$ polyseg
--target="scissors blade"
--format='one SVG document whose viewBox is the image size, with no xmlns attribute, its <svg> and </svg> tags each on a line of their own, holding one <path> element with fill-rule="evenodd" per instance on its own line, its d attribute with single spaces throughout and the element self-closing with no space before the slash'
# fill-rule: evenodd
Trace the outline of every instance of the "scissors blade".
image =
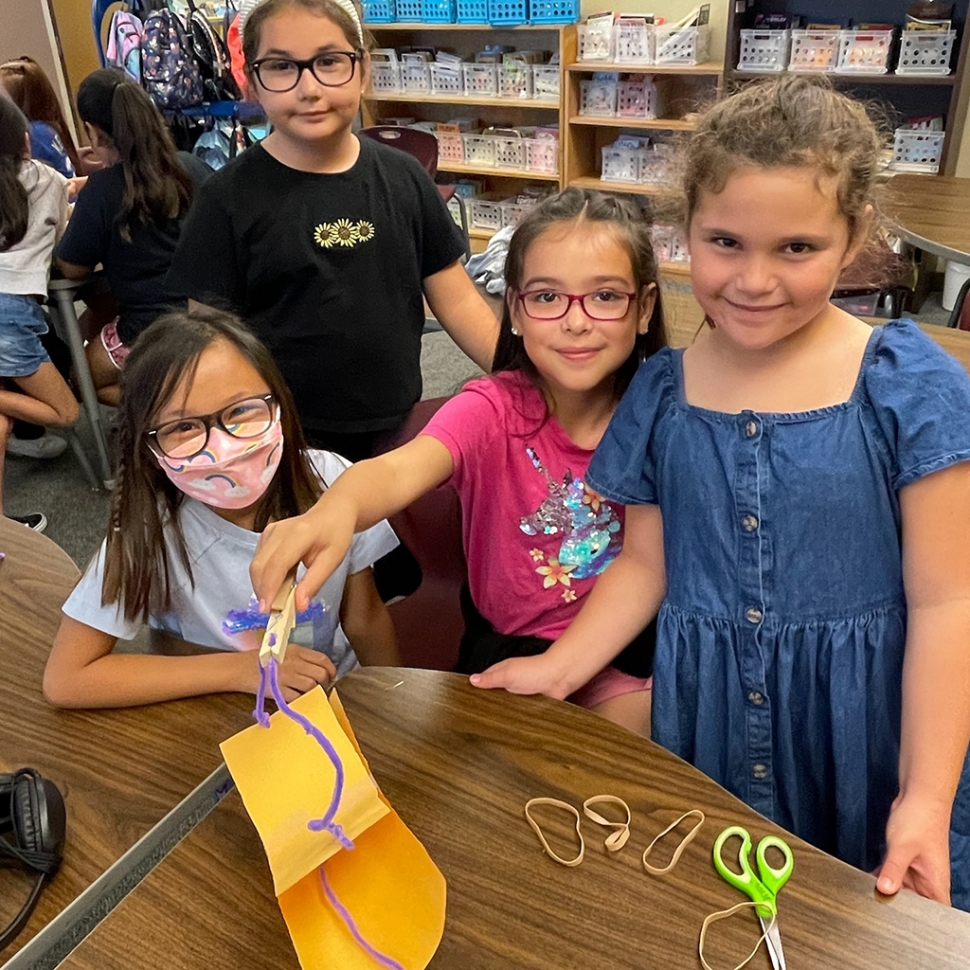
<svg viewBox="0 0 970 970">
<path fill-rule="evenodd" d="M 774 970 L 787 970 L 777 921 L 776 917 L 773 927 L 772 925 L 769 930 L 770 918 L 759 917 L 759 921 L 761 925 L 763 933 L 767 932 L 766 943 L 773 969 Z"/>
</svg>

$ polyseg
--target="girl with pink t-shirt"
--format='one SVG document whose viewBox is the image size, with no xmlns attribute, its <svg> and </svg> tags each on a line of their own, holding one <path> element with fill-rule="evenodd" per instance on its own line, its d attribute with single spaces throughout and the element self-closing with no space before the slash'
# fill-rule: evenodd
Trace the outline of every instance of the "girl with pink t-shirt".
<svg viewBox="0 0 970 970">
<path fill-rule="evenodd" d="M 491 376 L 472 382 L 440 409 L 418 437 L 394 451 L 351 467 L 305 515 L 269 526 L 263 534 L 251 570 L 255 591 L 269 602 L 291 566 L 302 560 L 309 568 L 298 589 L 297 604 L 303 604 L 343 558 L 354 533 L 406 507 L 429 490 L 446 483 L 456 488 L 463 508 L 463 534 L 469 581 L 464 604 L 466 630 L 460 650 L 459 670 L 473 674 L 506 657 L 540 653 L 567 628 L 600 573 L 618 555 L 623 543 L 624 507 L 603 499 L 584 484 L 585 470 L 621 396 L 640 362 L 666 344 L 648 223 L 631 203 L 601 193 L 570 189 L 541 204 L 522 223 L 511 240 L 506 269 L 507 289 L 502 325 Z M 648 734 L 653 635 L 648 629 L 572 699 L 640 733 Z"/>
</svg>

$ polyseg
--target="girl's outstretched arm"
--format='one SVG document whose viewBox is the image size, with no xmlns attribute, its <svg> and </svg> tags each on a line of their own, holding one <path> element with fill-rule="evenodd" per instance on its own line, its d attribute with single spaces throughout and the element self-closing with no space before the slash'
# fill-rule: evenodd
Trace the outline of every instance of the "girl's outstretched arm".
<svg viewBox="0 0 970 970">
<path fill-rule="evenodd" d="M 271 602 L 291 571 L 302 561 L 308 570 L 297 586 L 296 602 L 298 610 L 306 609 L 310 600 L 347 554 L 354 533 L 368 528 L 409 505 L 426 492 L 447 480 L 454 469 L 452 457 L 445 445 L 430 436 L 420 435 L 403 446 L 377 458 L 356 463 L 338 477 L 311 509 L 302 515 L 270 524 L 261 535 L 250 569 L 251 583 L 263 609 Z"/>
<path fill-rule="evenodd" d="M 503 688 L 519 694 L 543 694 L 562 699 L 573 693 L 609 664 L 656 615 L 665 592 L 665 578 L 662 519 L 658 505 L 627 506 L 622 552 L 597 580 L 579 613 L 565 632 L 543 655 L 505 660 L 470 678 L 472 685 L 484 688 Z"/>
<path fill-rule="evenodd" d="M 389 613 L 375 587 L 372 569 L 368 567 L 347 577 L 340 612 L 341 625 L 362 666 L 400 666 L 395 629 Z"/>
<path fill-rule="evenodd" d="M 175 656 L 112 653 L 116 638 L 65 615 L 58 632 L 45 669 L 43 687 L 45 697 L 53 706 L 69 708 L 102 708 L 135 706 L 188 697 L 223 692 L 256 693 L 259 679 L 258 651 L 213 651 L 195 655 Z M 332 662 L 324 654 L 290 644 L 279 672 L 284 695 L 289 702 L 319 684 L 329 686 L 336 674 Z"/>
<path fill-rule="evenodd" d="M 491 370 L 498 337 L 499 325 L 495 314 L 485 301 L 460 263 L 456 262 L 424 280 L 423 285 L 426 298 L 433 313 L 444 329 L 466 355 L 487 373 Z"/>
<path fill-rule="evenodd" d="M 908 619 L 903 679 L 899 794 L 894 803 L 887 827 L 887 853 L 876 884 L 880 892 L 892 895 L 904 886 L 926 897 L 950 903 L 949 826 L 952 805 L 970 739 L 970 489 L 970 464 L 964 463 L 933 473 L 904 488 L 900 494 L 903 525 L 903 566 Z"/>
</svg>

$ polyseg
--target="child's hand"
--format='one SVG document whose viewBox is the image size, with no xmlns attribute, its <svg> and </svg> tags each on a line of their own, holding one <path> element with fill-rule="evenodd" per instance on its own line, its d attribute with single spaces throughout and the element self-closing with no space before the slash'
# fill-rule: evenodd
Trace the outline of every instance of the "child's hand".
<svg viewBox="0 0 970 970">
<path fill-rule="evenodd" d="M 68 179 L 68 203 L 74 203 L 78 195 L 87 183 L 87 176 L 82 177 L 76 177 Z"/>
<path fill-rule="evenodd" d="M 508 659 L 495 664 L 480 674 L 470 675 L 470 681 L 473 686 L 486 689 L 502 688 L 512 693 L 529 695 L 542 694 L 559 699 L 564 699 L 569 692 L 563 688 L 557 665 L 544 655 Z"/>
<path fill-rule="evenodd" d="M 320 652 L 292 644 L 288 644 L 283 663 L 279 667 L 277 672 L 279 685 L 285 700 L 289 703 L 318 685 L 328 688 L 336 678 L 336 669 L 330 658 Z M 248 662 L 246 692 L 256 694 L 260 677 L 258 650 L 252 650 L 241 654 Z"/>
<path fill-rule="evenodd" d="M 315 507 L 303 515 L 270 524 L 261 535 L 250 569 L 250 577 L 262 611 L 266 611 L 292 569 L 302 561 L 308 569 L 297 586 L 295 603 L 298 611 L 307 610 L 311 596 L 315 594 L 342 561 L 351 545 L 356 516 L 337 502 L 327 501 L 331 496 L 325 496 Z"/>
<path fill-rule="evenodd" d="M 886 857 L 878 874 L 877 890 L 886 895 L 892 895 L 905 887 L 927 898 L 950 905 L 949 822 L 949 808 L 912 797 L 899 796 L 893 804 L 886 830 L 887 850 Z"/>
</svg>

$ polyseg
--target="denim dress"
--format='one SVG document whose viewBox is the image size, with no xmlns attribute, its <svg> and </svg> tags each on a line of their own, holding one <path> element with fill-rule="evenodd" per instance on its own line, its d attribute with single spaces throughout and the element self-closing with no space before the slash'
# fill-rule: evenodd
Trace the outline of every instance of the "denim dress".
<svg viewBox="0 0 970 970">
<path fill-rule="evenodd" d="M 658 616 L 652 723 L 653 739 L 694 765 L 756 810 L 804 839 L 855 866 L 871 871 L 882 860 L 889 809 L 898 789 L 902 670 L 906 631 L 899 491 L 916 479 L 970 458 L 970 380 L 963 368 L 911 322 L 902 320 L 873 328 L 854 391 L 844 404 L 799 413 L 715 412 L 685 402 L 681 350 L 664 349 L 640 367 L 589 466 L 587 482 L 603 496 L 627 504 L 658 504 L 663 516 L 667 592 Z M 970 909 L 970 773 L 966 764 L 951 826 L 954 904 Z"/>
</svg>

